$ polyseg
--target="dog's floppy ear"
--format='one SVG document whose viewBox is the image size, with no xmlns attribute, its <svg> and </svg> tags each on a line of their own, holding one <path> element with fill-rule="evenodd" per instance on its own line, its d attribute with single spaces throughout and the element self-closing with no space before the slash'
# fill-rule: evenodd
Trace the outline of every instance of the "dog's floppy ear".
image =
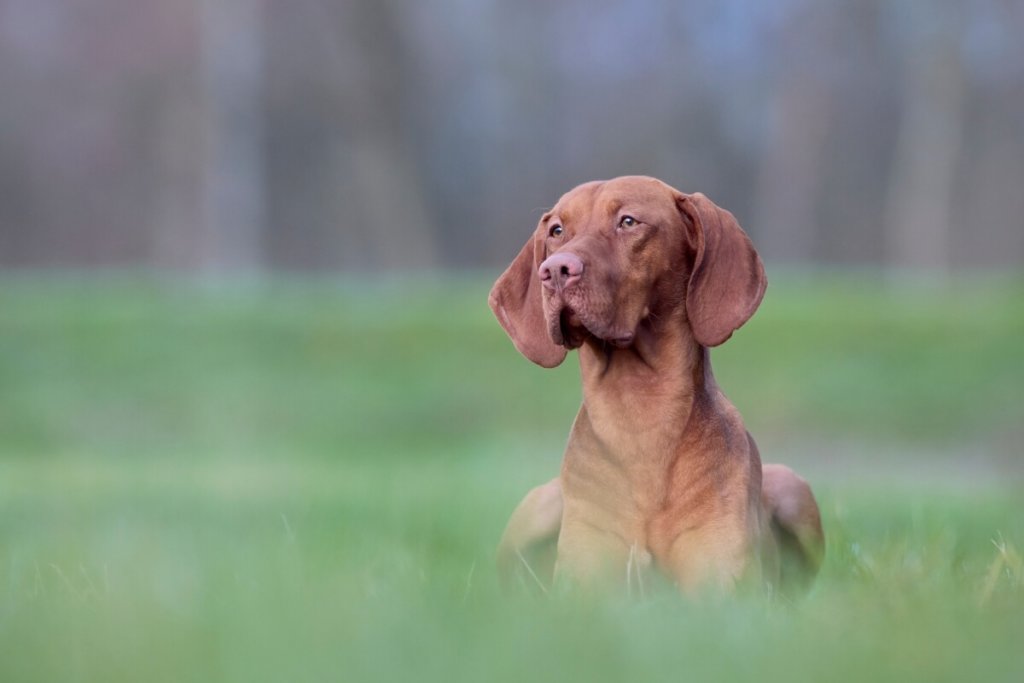
<svg viewBox="0 0 1024 683">
<path fill-rule="evenodd" d="M 537 272 L 541 245 L 535 237 L 531 237 L 511 264 L 494 284 L 489 296 L 489 304 L 496 317 L 516 347 L 526 358 L 545 368 L 553 368 L 562 363 L 567 354 L 567 348 L 554 344 L 548 333 L 542 305 L 542 285 Z"/>
<path fill-rule="evenodd" d="M 702 345 L 710 347 L 723 343 L 752 316 L 762 299 L 767 285 L 763 264 L 752 243 L 730 212 L 719 207 L 700 192 L 690 195 L 680 194 L 678 201 L 679 207 L 692 224 L 688 236 L 695 255 L 686 296 L 687 315 L 696 340 Z"/>
</svg>

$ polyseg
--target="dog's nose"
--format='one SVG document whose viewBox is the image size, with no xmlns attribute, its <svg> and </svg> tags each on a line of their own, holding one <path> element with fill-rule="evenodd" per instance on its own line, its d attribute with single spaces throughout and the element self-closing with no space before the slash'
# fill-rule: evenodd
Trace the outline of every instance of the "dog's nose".
<svg viewBox="0 0 1024 683">
<path fill-rule="evenodd" d="M 584 270 L 584 265 L 581 259 L 571 252 L 561 252 L 548 257 L 540 266 L 538 272 L 541 281 L 547 288 L 559 291 L 568 287 L 580 279 Z"/>
</svg>

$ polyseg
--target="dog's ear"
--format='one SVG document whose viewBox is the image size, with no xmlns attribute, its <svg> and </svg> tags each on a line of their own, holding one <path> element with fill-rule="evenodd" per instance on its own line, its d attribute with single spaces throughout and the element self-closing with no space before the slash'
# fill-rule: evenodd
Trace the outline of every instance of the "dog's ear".
<svg viewBox="0 0 1024 683">
<path fill-rule="evenodd" d="M 567 348 L 554 344 L 548 333 L 542 303 L 542 284 L 537 274 L 542 246 L 535 236 L 529 239 L 513 262 L 498 279 L 491 290 L 489 297 L 489 305 L 500 323 L 516 347 L 526 358 L 545 368 L 552 368 L 561 364 L 567 355 Z"/>
<path fill-rule="evenodd" d="M 762 299 L 767 285 L 763 264 L 752 243 L 730 212 L 719 207 L 701 193 L 689 195 L 680 194 L 678 200 L 680 211 L 689 219 L 688 238 L 694 253 L 693 264 L 686 295 L 687 315 L 696 340 L 702 345 L 710 347 L 723 343 L 752 316 Z"/>
</svg>

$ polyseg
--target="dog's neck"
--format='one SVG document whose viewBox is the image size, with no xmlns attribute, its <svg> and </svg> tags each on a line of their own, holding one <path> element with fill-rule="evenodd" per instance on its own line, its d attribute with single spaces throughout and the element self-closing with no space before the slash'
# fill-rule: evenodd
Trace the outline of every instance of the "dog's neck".
<svg viewBox="0 0 1024 683">
<path fill-rule="evenodd" d="M 665 319 L 660 325 L 644 322 L 637 331 L 634 343 L 628 348 L 620 349 L 595 339 L 588 340 L 579 350 L 584 409 L 595 435 L 605 441 L 677 440 L 681 438 L 696 402 L 717 390 L 707 349 L 696 342 L 684 320 Z"/>
</svg>

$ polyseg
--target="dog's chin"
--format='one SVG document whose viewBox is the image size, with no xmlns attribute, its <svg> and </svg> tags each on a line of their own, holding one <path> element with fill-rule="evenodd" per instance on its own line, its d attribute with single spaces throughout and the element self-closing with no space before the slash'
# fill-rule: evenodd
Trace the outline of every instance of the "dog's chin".
<svg viewBox="0 0 1024 683">
<path fill-rule="evenodd" d="M 553 342 L 570 350 L 575 349 L 583 345 L 586 341 L 591 340 L 621 348 L 628 348 L 634 340 L 634 332 L 625 333 L 613 331 L 609 327 L 587 319 L 579 314 L 569 306 L 564 306 L 559 310 L 553 311 L 549 318 L 549 334 Z"/>
</svg>

